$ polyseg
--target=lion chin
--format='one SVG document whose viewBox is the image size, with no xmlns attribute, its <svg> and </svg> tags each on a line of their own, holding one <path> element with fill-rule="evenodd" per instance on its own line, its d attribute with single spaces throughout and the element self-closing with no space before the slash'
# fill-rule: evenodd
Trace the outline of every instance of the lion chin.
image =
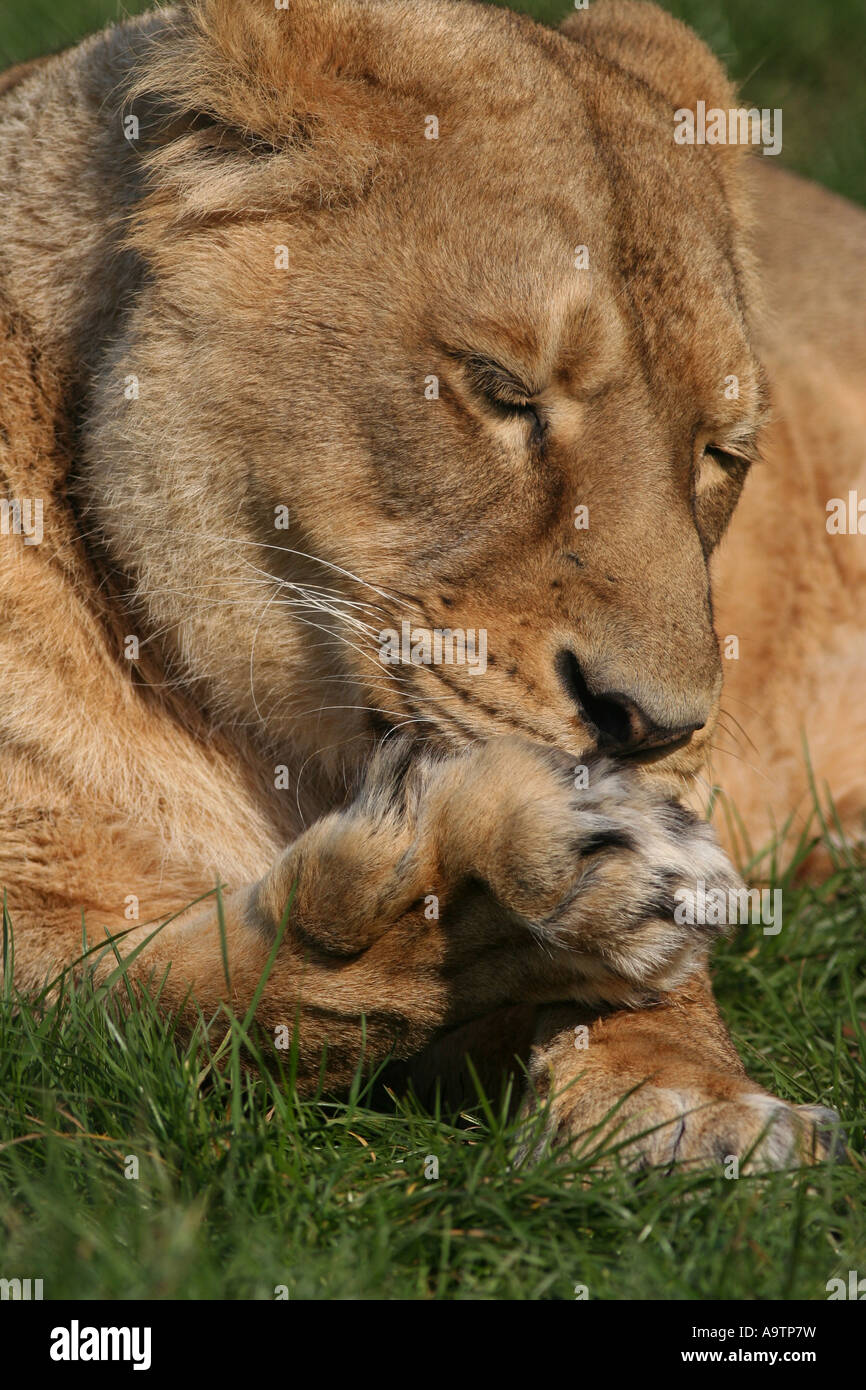
<svg viewBox="0 0 866 1390">
<path fill-rule="evenodd" d="M 862 835 L 866 762 L 861 601 L 866 551 L 838 535 L 839 500 L 864 490 L 864 214 L 736 145 L 677 140 L 682 111 L 733 111 L 735 93 L 716 59 L 691 31 L 651 5 L 599 0 L 554 30 L 490 5 L 437 1 L 197 0 L 136 18 L 0 79 L 0 461 L 2 468 L 0 759 L 4 781 L 0 875 L 16 935 L 16 985 L 36 991 L 65 971 L 107 979 L 121 951 L 134 989 L 161 980 L 159 1003 L 184 1031 L 225 1004 L 254 1013 L 265 1051 L 282 1028 L 299 1028 L 298 1087 L 346 1089 L 362 1057 L 421 1084 L 463 1085 L 467 1051 L 486 1076 L 526 1066 L 525 1115 L 547 1105 L 542 1141 L 570 1150 L 616 1110 L 626 1156 L 638 1162 L 717 1164 L 730 1153 L 764 1168 L 817 1160 L 833 1149 L 833 1113 L 772 1098 L 746 1076 L 713 1001 L 707 966 L 713 942 L 736 924 L 680 909 L 709 892 L 740 901 L 735 824 L 786 853 L 808 822 L 810 777 L 831 788 L 842 833 Z"/>
</svg>

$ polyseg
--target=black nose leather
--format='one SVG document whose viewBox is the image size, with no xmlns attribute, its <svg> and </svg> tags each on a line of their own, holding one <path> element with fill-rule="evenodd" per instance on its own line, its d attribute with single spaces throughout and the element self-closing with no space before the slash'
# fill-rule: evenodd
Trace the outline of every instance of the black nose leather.
<svg viewBox="0 0 866 1390">
<path fill-rule="evenodd" d="M 617 755 L 627 755 L 653 749 L 664 750 L 687 741 L 691 734 L 703 727 L 703 721 L 673 726 L 664 725 L 651 718 L 635 699 L 627 693 L 593 688 L 574 653 L 567 649 L 560 652 L 557 658 L 557 669 L 561 683 L 578 708 L 582 719 L 594 730 L 599 748 Z"/>
</svg>

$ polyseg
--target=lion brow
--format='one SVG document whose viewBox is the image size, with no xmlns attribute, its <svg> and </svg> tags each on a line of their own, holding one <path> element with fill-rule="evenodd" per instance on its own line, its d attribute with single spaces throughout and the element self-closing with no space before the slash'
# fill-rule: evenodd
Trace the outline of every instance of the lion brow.
<svg viewBox="0 0 866 1390">
<path fill-rule="evenodd" d="M 480 353 L 460 353 L 459 357 L 462 364 L 482 394 L 513 404 L 522 404 L 528 401 L 536 394 L 536 390 L 514 372 L 494 359 Z"/>
</svg>

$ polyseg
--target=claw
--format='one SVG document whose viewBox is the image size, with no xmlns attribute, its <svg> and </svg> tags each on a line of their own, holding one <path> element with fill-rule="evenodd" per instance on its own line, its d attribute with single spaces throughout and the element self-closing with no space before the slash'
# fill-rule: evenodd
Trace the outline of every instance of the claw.
<svg viewBox="0 0 866 1390">
<path fill-rule="evenodd" d="M 823 1157 L 829 1161 L 844 1161 L 847 1156 L 845 1140 L 840 1127 L 841 1123 L 840 1116 L 834 1109 L 816 1104 L 801 1104 L 796 1107 L 798 1113 L 812 1122 Z"/>
</svg>

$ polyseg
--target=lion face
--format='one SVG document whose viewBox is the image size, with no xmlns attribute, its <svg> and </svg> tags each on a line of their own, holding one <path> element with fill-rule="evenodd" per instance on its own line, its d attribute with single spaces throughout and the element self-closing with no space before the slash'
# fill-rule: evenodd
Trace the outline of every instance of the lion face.
<svg viewBox="0 0 866 1390">
<path fill-rule="evenodd" d="M 320 87 L 298 94 L 254 139 L 224 136 L 231 123 L 212 94 L 206 128 L 195 127 L 176 96 L 193 61 L 218 85 L 222 50 L 246 41 L 260 72 L 288 59 L 280 12 L 248 6 L 248 32 L 223 5 L 203 6 L 180 23 L 183 60 L 172 82 L 144 65 L 141 86 L 157 104 L 174 91 L 179 127 L 151 158 L 153 187 L 135 237 L 151 275 L 130 323 L 123 365 L 146 382 L 149 405 L 132 421 L 104 391 L 93 431 L 91 472 L 124 455 L 123 481 L 98 487 L 102 522 L 174 664 L 209 685 L 215 707 L 259 725 L 274 744 L 361 751 L 387 728 L 453 747 L 514 730 L 580 754 L 596 746 L 647 762 L 668 777 L 698 769 L 717 713 L 722 671 L 713 621 L 707 561 L 728 523 L 754 452 L 763 409 L 762 373 L 750 347 L 735 177 L 716 151 L 675 145 L 672 110 L 687 102 L 666 89 L 684 66 L 724 83 L 698 41 L 657 12 L 614 3 L 571 21 L 565 36 L 483 7 L 321 5 L 295 35 L 299 51 L 319 53 Z M 368 27 L 339 60 L 320 46 L 328 12 L 340 37 L 349 10 Z M 668 70 L 634 71 L 630 47 L 634 23 L 651 26 L 642 61 L 675 43 Z M 222 104 L 243 100 L 223 76 Z M 157 526 L 168 545 L 141 545 Z M 381 72 L 391 26 L 391 68 Z"/>
</svg>

